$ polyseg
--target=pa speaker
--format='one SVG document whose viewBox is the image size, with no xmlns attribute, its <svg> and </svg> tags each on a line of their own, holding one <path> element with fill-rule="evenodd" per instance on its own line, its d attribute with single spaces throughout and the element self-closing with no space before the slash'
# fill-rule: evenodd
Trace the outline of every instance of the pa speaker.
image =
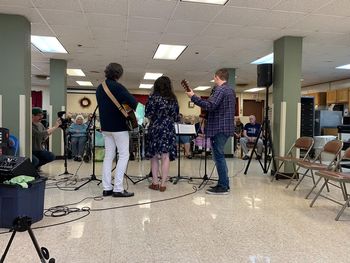
<svg viewBox="0 0 350 263">
<path fill-rule="evenodd" d="M 29 158 L 19 157 L 13 156 L 1 155 L 0 158 L 0 183 L 6 180 L 8 180 L 19 175 L 24 175 L 31 176 L 36 178 L 40 177 L 36 170 L 34 166 L 32 164 Z"/>
<path fill-rule="evenodd" d="M 273 82 L 272 65 L 273 64 L 259 64 L 257 67 L 257 86 L 260 87 L 267 87 L 271 86 Z"/>
</svg>

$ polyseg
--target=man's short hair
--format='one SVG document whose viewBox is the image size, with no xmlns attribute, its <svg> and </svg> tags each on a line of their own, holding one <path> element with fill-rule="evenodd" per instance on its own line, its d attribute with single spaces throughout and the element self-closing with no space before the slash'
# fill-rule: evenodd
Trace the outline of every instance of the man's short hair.
<svg viewBox="0 0 350 263">
<path fill-rule="evenodd" d="M 43 113 L 42 109 L 39 107 L 33 107 L 32 110 L 32 115 L 34 115 L 35 116 Z"/>
<path fill-rule="evenodd" d="M 220 79 L 224 81 L 228 81 L 229 77 L 229 73 L 227 69 L 226 68 L 222 68 L 222 69 L 217 70 L 215 73 L 216 76 L 220 78 Z"/>
<path fill-rule="evenodd" d="M 105 72 L 105 77 L 109 79 L 120 79 L 120 78 L 123 74 L 123 68 L 120 64 L 116 63 L 110 63 L 106 68 L 104 72 Z"/>
</svg>

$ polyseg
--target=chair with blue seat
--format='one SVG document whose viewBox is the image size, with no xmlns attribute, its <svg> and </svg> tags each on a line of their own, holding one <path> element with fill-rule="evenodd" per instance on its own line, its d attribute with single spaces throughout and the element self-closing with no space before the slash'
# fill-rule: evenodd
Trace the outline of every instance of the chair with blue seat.
<svg viewBox="0 0 350 263">
<path fill-rule="evenodd" d="M 15 136 L 11 134 L 9 137 L 9 152 L 6 154 L 14 156 L 18 156 L 19 148 L 19 141 Z"/>
</svg>

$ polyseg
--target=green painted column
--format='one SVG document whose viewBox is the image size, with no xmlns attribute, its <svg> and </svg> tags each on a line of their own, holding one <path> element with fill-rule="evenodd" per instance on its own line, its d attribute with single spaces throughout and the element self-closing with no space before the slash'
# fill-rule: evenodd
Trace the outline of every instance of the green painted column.
<svg viewBox="0 0 350 263">
<path fill-rule="evenodd" d="M 232 136 L 231 139 L 230 137 L 225 145 L 224 151 L 225 155 L 229 156 L 233 156 L 234 150 L 234 140 Z M 228 68 L 229 73 L 229 77 L 228 84 L 232 86 L 235 91 L 235 87 L 236 71 L 235 73 L 236 69 L 234 68 Z M 234 121 L 233 119 L 232 122 Z"/>
<path fill-rule="evenodd" d="M 284 155 L 299 136 L 300 123 L 300 115 L 301 77 L 302 55 L 302 37 L 285 36 L 279 39 L 274 42 L 274 70 L 273 97 L 273 139 L 275 155 Z M 285 167 L 285 172 L 291 172 L 290 167 Z"/>
<path fill-rule="evenodd" d="M 50 114 L 50 128 L 54 124 L 58 117 L 57 114 L 60 111 L 65 111 L 67 102 L 67 77 L 66 73 L 67 65 L 67 61 L 60 59 L 50 59 Z M 62 130 L 54 132 L 52 136 L 50 136 L 50 148 L 56 156 L 64 156 L 63 138 L 63 134 Z"/>
<path fill-rule="evenodd" d="M 20 156 L 31 157 L 31 107 L 30 103 L 31 91 L 31 41 L 30 43 L 31 27 L 30 23 L 24 16 L 14 15 L 0 14 L 0 34 L 1 38 L 0 43 L 0 127 L 4 127 L 9 128 L 11 133 L 18 138 L 20 147 L 19 152 Z"/>
</svg>

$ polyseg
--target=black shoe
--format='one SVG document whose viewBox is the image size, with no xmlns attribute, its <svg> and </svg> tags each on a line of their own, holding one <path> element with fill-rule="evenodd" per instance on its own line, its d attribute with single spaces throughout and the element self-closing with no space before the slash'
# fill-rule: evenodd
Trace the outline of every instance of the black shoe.
<svg viewBox="0 0 350 263">
<path fill-rule="evenodd" d="M 103 192 L 103 196 L 111 196 L 113 194 L 113 190 L 104 190 Z"/>
<path fill-rule="evenodd" d="M 193 156 L 189 155 L 185 157 L 188 159 L 192 159 L 192 157 Z"/>
<path fill-rule="evenodd" d="M 77 157 L 77 160 L 75 161 L 80 162 L 82 161 L 82 158 L 81 157 Z"/>
<path fill-rule="evenodd" d="M 77 155 L 76 158 L 75 156 L 73 160 L 75 161 L 79 160 L 78 159 Z"/>
<path fill-rule="evenodd" d="M 241 159 L 245 160 L 249 160 L 250 157 L 247 155 L 246 155 Z"/>
<path fill-rule="evenodd" d="M 211 186 L 208 188 L 214 189 L 218 187 L 218 185 L 214 185 L 216 186 Z M 228 185 L 227 191 L 230 192 L 230 188 Z"/>
<path fill-rule="evenodd" d="M 112 196 L 115 197 L 130 197 L 134 196 L 134 193 L 132 192 L 128 192 L 125 190 L 122 192 L 113 192 Z"/>
<path fill-rule="evenodd" d="M 217 186 L 217 187 L 209 189 L 206 190 L 207 195 L 208 194 L 217 195 L 227 195 L 229 193 L 228 189 L 222 188 L 221 186 Z"/>
<path fill-rule="evenodd" d="M 257 155 L 256 158 L 256 160 L 260 160 L 261 159 L 261 155 Z"/>
</svg>

